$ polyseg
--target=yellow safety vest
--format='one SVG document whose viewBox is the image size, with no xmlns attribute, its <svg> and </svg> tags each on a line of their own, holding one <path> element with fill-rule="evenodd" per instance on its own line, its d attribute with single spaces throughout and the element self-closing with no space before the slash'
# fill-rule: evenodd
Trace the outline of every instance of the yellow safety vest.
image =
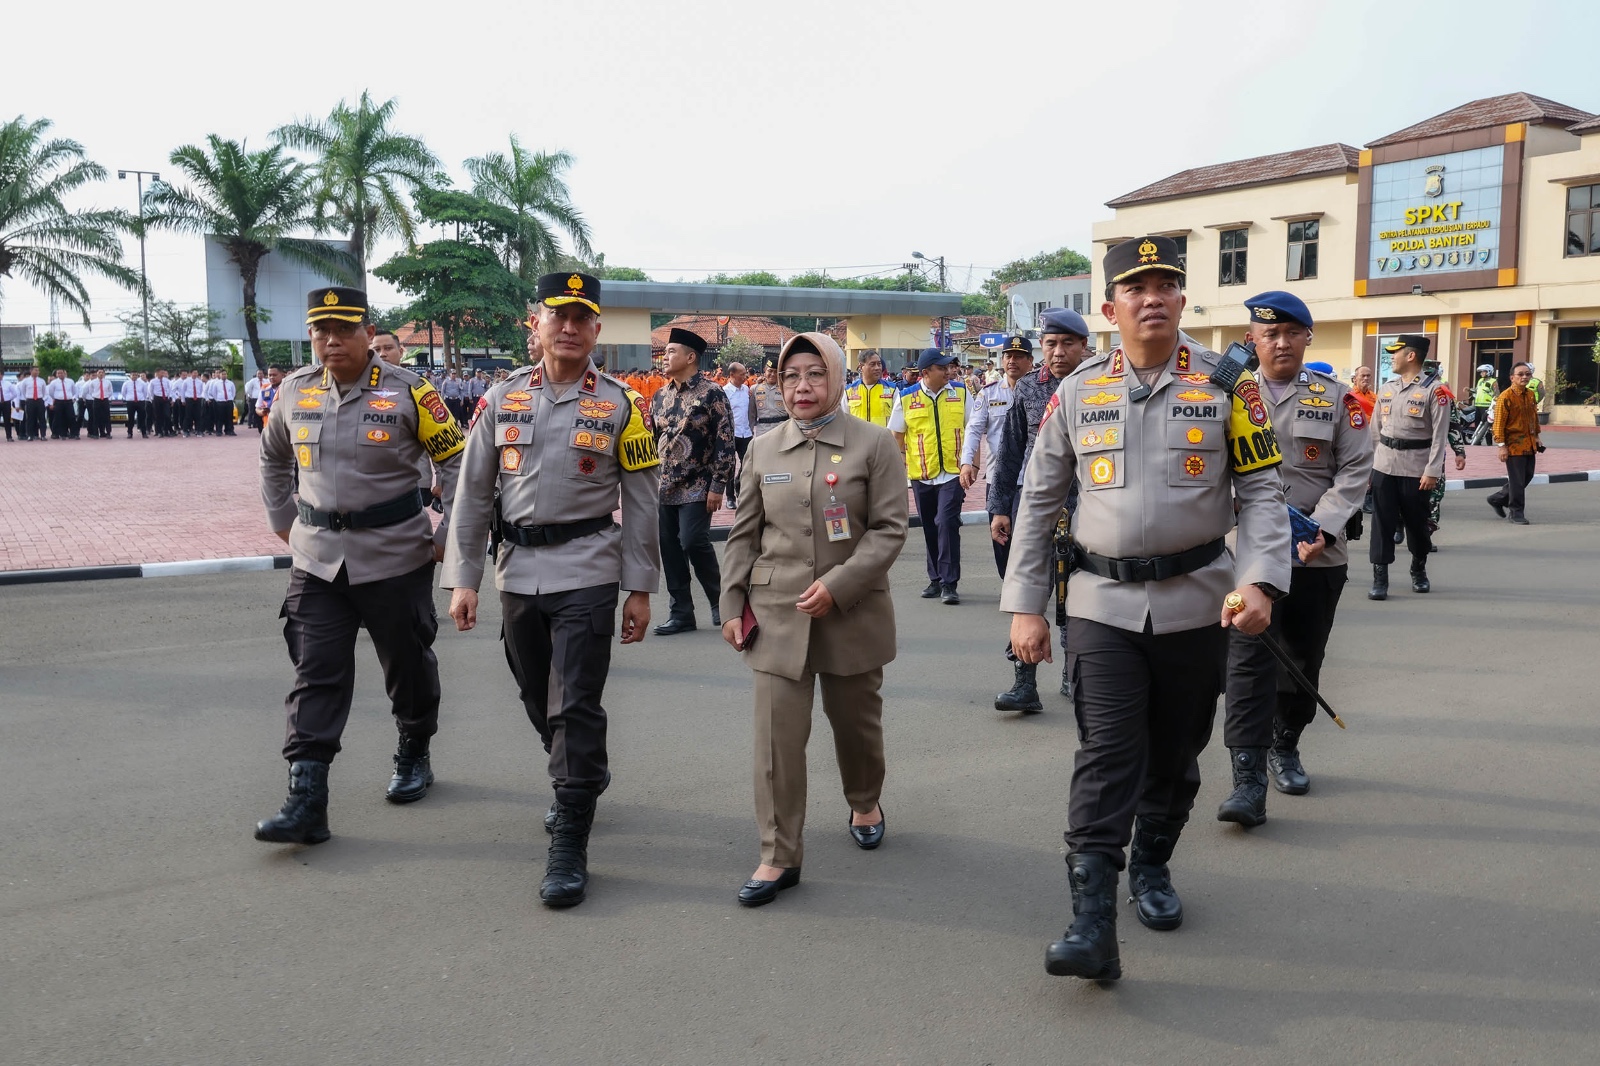
<svg viewBox="0 0 1600 1066">
<path fill-rule="evenodd" d="M 930 480 L 943 473 L 958 474 L 961 447 L 966 417 L 966 389 L 961 385 L 951 381 L 937 396 L 930 396 L 918 383 L 903 391 L 900 400 L 905 419 L 905 453 L 908 477 L 913 480 Z"/>
<path fill-rule="evenodd" d="M 846 389 L 844 397 L 848 414 L 880 426 L 887 426 L 895 398 L 895 389 L 884 380 L 880 380 L 877 384 L 869 387 L 858 381 Z"/>
</svg>

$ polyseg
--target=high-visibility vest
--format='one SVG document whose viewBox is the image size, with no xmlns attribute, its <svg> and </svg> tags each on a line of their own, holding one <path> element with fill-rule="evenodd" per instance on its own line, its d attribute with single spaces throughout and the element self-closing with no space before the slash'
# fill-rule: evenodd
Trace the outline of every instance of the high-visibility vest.
<svg viewBox="0 0 1600 1066">
<path fill-rule="evenodd" d="M 966 417 L 966 389 L 952 380 L 937 396 L 930 396 L 918 383 L 907 388 L 899 396 L 905 420 L 905 452 L 908 477 L 913 480 L 930 480 L 943 473 L 958 474 L 961 446 Z"/>
<path fill-rule="evenodd" d="M 858 381 L 845 389 L 845 403 L 848 414 L 880 426 L 887 426 L 895 398 L 895 390 L 887 381 L 881 380 L 875 385 L 868 386 Z"/>
<path fill-rule="evenodd" d="M 1490 377 L 1479 378 L 1475 386 L 1473 403 L 1476 407 L 1492 407 L 1496 397 L 1496 383 L 1494 378 Z"/>
</svg>

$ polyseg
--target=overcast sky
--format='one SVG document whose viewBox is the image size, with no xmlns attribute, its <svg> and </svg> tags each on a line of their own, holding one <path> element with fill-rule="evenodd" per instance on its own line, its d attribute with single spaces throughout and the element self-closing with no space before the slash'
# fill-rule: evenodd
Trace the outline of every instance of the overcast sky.
<svg viewBox="0 0 1600 1066">
<path fill-rule="evenodd" d="M 1091 222 L 1112 216 L 1104 201 L 1185 168 L 1336 141 L 1359 145 L 1473 99 L 1521 90 L 1600 113 L 1600 80 L 1591 61 L 1600 21 L 1594 0 L 1253 2 L 874 2 L 870 0 L 548 3 L 454 0 L 450 4 L 105 2 L 8 5 L 1 114 L 48 118 L 113 173 L 81 203 L 135 208 L 133 181 L 116 181 L 117 167 L 167 171 L 170 151 L 213 133 L 263 146 L 272 127 L 302 116 L 324 116 L 339 99 L 399 97 L 397 128 L 423 138 L 463 183 L 462 159 L 505 148 L 512 131 L 530 148 L 571 151 L 570 189 L 609 264 L 642 267 L 658 280 L 693 279 L 712 271 L 827 269 L 840 278 L 876 272 L 922 253 L 947 256 L 954 288 L 974 288 L 1000 263 L 1066 244 L 1089 255 Z M 195 303 L 206 299 L 200 240 L 160 235 L 149 240 L 149 273 L 156 298 Z M 112 313 L 136 305 L 131 295 L 95 282 L 92 335 L 65 309 L 62 325 L 92 348 L 121 334 Z M 14 278 L 0 280 L 0 322 L 48 323 L 48 301 Z M 400 302 L 374 287 L 378 304 Z"/>
</svg>

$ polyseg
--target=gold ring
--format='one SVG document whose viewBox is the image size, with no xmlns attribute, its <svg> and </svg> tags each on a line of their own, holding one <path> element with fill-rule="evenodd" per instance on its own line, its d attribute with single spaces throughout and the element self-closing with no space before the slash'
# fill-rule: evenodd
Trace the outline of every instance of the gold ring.
<svg viewBox="0 0 1600 1066">
<path fill-rule="evenodd" d="M 1224 602 L 1225 608 L 1231 611 L 1236 612 L 1243 611 L 1245 604 L 1244 596 L 1237 592 L 1232 592 L 1227 595 Z"/>
</svg>

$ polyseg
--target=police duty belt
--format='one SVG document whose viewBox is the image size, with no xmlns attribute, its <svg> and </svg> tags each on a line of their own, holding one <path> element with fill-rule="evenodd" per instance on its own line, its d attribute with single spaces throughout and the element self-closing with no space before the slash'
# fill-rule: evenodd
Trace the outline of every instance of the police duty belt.
<svg viewBox="0 0 1600 1066">
<path fill-rule="evenodd" d="M 498 523 L 498 531 L 504 540 L 523 547 L 553 546 L 614 528 L 616 523 L 609 516 L 565 524 L 553 525 L 518 526 L 502 522 Z"/>
<path fill-rule="evenodd" d="M 1077 567 L 1101 577 L 1125 583 L 1159 581 L 1197 571 L 1218 558 L 1225 549 L 1225 538 L 1217 539 L 1176 554 L 1146 558 L 1115 558 L 1098 555 L 1076 546 L 1074 561 Z"/>
<path fill-rule="evenodd" d="M 413 489 L 398 497 L 362 510 L 341 512 L 317 510 L 302 500 L 297 502 L 300 520 L 308 525 L 336 532 L 367 528 L 379 528 L 397 524 L 422 512 L 425 506 L 422 490 Z"/>
</svg>

